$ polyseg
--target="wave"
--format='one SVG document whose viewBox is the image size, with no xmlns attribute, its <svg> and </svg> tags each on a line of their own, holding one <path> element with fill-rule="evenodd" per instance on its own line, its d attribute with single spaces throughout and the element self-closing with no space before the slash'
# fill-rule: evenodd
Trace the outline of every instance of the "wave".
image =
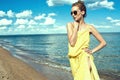
<svg viewBox="0 0 120 80">
<path fill-rule="evenodd" d="M 62 56 L 59 56 L 51 54 L 52 55 L 45 54 L 39 55 L 41 54 L 37 55 L 33 54 L 28 54 L 33 51 L 31 50 L 22 49 L 21 47 L 12 45 L 11 43 L 4 40 L 3 40 L 1 41 L 0 42 L 1 46 L 10 52 L 13 56 L 18 58 L 24 61 L 27 61 L 25 60 L 30 61 L 31 61 L 35 63 L 49 66 L 55 68 L 64 69 L 62 70 L 70 71 L 70 67 L 65 65 L 64 63 L 64 65 L 62 64 L 57 63 L 52 61 L 53 58 L 56 59 L 54 58 L 61 59 L 66 57 Z M 51 55 L 52 57 L 52 58 L 50 57 Z M 48 42 L 47 44 L 49 44 Z M 48 57 L 50 58 L 47 58 Z"/>
</svg>

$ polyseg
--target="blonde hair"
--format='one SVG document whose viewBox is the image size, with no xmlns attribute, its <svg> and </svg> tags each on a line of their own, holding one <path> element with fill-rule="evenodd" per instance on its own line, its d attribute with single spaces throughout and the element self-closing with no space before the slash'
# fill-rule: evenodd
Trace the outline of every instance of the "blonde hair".
<svg viewBox="0 0 120 80">
<path fill-rule="evenodd" d="M 85 15 L 84 13 L 83 17 L 86 17 L 86 7 L 83 1 L 79 0 L 78 1 L 72 4 L 72 8 L 74 6 L 78 6 L 81 11 L 85 11 Z"/>
</svg>

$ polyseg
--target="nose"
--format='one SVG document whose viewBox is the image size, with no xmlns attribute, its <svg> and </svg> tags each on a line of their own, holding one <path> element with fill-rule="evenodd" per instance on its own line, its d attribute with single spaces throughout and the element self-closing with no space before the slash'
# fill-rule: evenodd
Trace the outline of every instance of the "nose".
<svg viewBox="0 0 120 80">
<path fill-rule="evenodd" d="M 75 15 L 76 14 L 72 14 L 73 18 Z"/>
</svg>

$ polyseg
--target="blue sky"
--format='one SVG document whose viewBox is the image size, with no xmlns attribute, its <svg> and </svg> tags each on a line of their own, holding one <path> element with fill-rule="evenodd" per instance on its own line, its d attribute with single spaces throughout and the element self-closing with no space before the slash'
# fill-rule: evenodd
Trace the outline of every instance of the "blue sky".
<svg viewBox="0 0 120 80">
<path fill-rule="evenodd" d="M 71 8 L 72 3 L 76 2 L 78 0 L 0 0 L 0 35 L 7 35 L 26 34 L 53 34 L 66 33 L 66 26 L 67 22 L 72 22 L 73 20 L 73 19 L 70 14 Z M 85 22 L 89 24 L 91 24 L 100 32 L 120 32 L 120 0 L 84 0 L 85 3 L 87 7 L 87 17 L 85 18 Z"/>
</svg>

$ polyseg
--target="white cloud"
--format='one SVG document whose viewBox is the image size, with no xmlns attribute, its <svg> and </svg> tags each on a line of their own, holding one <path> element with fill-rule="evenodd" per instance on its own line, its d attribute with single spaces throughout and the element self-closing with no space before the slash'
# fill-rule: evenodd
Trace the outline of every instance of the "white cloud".
<svg viewBox="0 0 120 80">
<path fill-rule="evenodd" d="M 111 18 L 112 17 L 107 17 L 106 19 L 110 21 L 113 25 L 118 26 L 120 26 L 120 20 Z"/>
<path fill-rule="evenodd" d="M 19 25 L 26 24 L 28 23 L 28 20 L 26 19 L 17 19 L 15 23 L 15 25 L 18 25 L 21 24 Z"/>
<path fill-rule="evenodd" d="M 67 31 L 66 30 L 66 26 L 64 25 L 59 26 L 55 25 L 54 30 L 54 32 L 59 33 L 66 33 Z"/>
<path fill-rule="evenodd" d="M 26 28 L 31 29 L 35 27 L 31 25 L 30 26 L 29 24 Z"/>
<path fill-rule="evenodd" d="M 100 2 L 96 2 L 86 5 L 90 8 L 94 8 L 98 7 L 99 3 Z"/>
<path fill-rule="evenodd" d="M 0 11 L 0 17 L 4 17 L 6 15 L 4 11 Z"/>
<path fill-rule="evenodd" d="M 31 25 L 37 25 L 38 23 L 33 20 L 30 20 L 28 24 Z"/>
<path fill-rule="evenodd" d="M 8 12 L 7 10 L 7 16 L 10 17 L 14 17 L 14 12 L 11 11 L 13 10 L 9 10 Z"/>
<path fill-rule="evenodd" d="M 7 32 L 9 33 L 14 32 L 14 29 L 10 28 L 6 30 L 9 30 Z"/>
<path fill-rule="evenodd" d="M 39 30 L 41 34 L 51 34 L 62 33 L 66 33 L 67 31 L 66 32 L 66 27 L 63 25 L 59 26 L 61 25 L 54 25 L 54 27 L 52 28 L 46 28 L 42 29 L 44 28 L 40 29 Z"/>
<path fill-rule="evenodd" d="M 104 28 L 108 29 L 106 28 L 111 28 L 111 26 L 105 25 L 100 25 L 90 24 L 92 25 L 96 28 L 101 28 L 106 29 Z"/>
<path fill-rule="evenodd" d="M 112 2 L 108 2 L 108 0 L 104 0 L 100 2 L 101 7 L 107 8 L 110 9 L 115 9 L 113 8 L 114 2 L 110 1 Z"/>
<path fill-rule="evenodd" d="M 47 2 L 46 2 L 48 5 L 49 6 L 61 5 L 66 4 L 71 4 L 79 0 L 58 0 L 60 1 L 56 0 L 47 0 Z"/>
<path fill-rule="evenodd" d="M 25 28 L 25 25 L 20 25 L 16 28 L 22 29 Z"/>
<path fill-rule="evenodd" d="M 34 19 L 37 20 L 39 20 L 41 26 L 42 25 L 53 25 L 55 23 L 56 19 L 52 18 L 52 17 L 57 15 L 54 13 L 50 13 L 48 14 L 44 14 L 37 16 L 36 15 Z M 43 22 L 40 22 L 41 21 Z"/>
<path fill-rule="evenodd" d="M 115 24 L 116 26 L 120 26 L 120 22 Z"/>
<path fill-rule="evenodd" d="M 110 9 L 115 9 L 113 8 L 114 2 L 110 1 L 112 2 L 108 2 L 108 0 L 96 0 L 98 1 L 94 0 L 81 0 L 83 1 L 87 4 L 88 8 L 93 8 L 91 9 L 96 8 L 102 8 L 100 7 Z M 47 0 L 46 2 L 48 5 L 49 6 L 62 5 L 67 4 L 70 5 L 68 4 L 72 5 L 73 3 L 79 1 L 77 0 L 58 0 L 60 1 L 56 0 Z"/>
<path fill-rule="evenodd" d="M 110 17 L 105 18 L 108 20 L 112 20 L 112 18 Z"/>
<path fill-rule="evenodd" d="M 0 21 L 0 26 L 7 25 L 5 26 L 10 25 L 12 24 L 12 20 L 2 19 Z"/>
<path fill-rule="evenodd" d="M 49 6 L 54 6 L 54 4 L 52 0 L 47 0 L 48 7 Z"/>
<path fill-rule="evenodd" d="M 92 3 L 96 2 L 96 0 L 80 0 L 83 1 L 86 3 Z M 101 1 L 102 0 L 97 0 L 97 1 Z"/>
<path fill-rule="evenodd" d="M 49 6 L 62 5 L 66 4 L 71 5 L 79 0 L 58 0 L 60 1 L 56 0 L 47 0 L 46 2 L 48 5 Z M 86 3 L 92 3 L 96 2 L 96 0 L 80 0 L 83 1 Z M 102 0 L 97 0 L 97 1 L 101 1 Z"/>
<path fill-rule="evenodd" d="M 32 11 L 30 10 L 26 10 L 20 13 L 17 13 L 16 16 L 18 18 L 26 18 L 31 17 L 32 13 Z"/>
<path fill-rule="evenodd" d="M 43 34 L 47 33 L 45 34 L 54 33 L 65 33 L 66 31 L 66 27 L 64 26 L 60 26 L 54 24 L 56 24 L 56 20 L 55 18 L 56 14 L 54 13 L 50 13 L 46 14 L 44 13 L 40 15 L 34 17 L 33 15 L 32 17 L 32 12 L 33 11 L 29 10 L 23 11 L 19 13 L 16 13 L 12 11 L 12 10 L 8 10 L 6 14 L 5 13 L 4 11 L 4 16 L 7 17 L 6 20 L 5 18 L 0 20 L 0 30 L 1 34 Z M 13 20 L 9 20 L 7 18 L 10 18 Z M 10 26 L 10 27 L 7 26 L 11 25 Z M 30 13 L 29 11 L 30 11 L 31 11 Z M 29 17 L 31 18 L 28 18 Z M 44 27 L 45 26 L 47 27 Z"/>
<path fill-rule="evenodd" d="M 48 17 L 55 16 L 57 15 L 54 13 L 50 13 L 49 12 Z"/>
<path fill-rule="evenodd" d="M 111 26 L 105 25 L 96 25 L 96 28 L 111 28 Z"/>
<path fill-rule="evenodd" d="M 50 17 L 46 17 L 44 24 L 45 25 L 49 25 L 54 24 L 56 20 Z"/>
<path fill-rule="evenodd" d="M 46 14 L 42 13 L 44 14 L 37 16 L 36 15 L 34 19 L 36 20 L 40 20 L 45 18 Z"/>
<path fill-rule="evenodd" d="M 57 15 L 54 13 L 49 13 L 47 17 L 45 17 L 45 22 L 41 24 L 44 25 L 51 25 L 55 24 L 56 19 L 55 19 L 51 17 Z"/>
<path fill-rule="evenodd" d="M 3 30 L 7 28 L 6 26 L 0 26 L 0 30 Z"/>
<path fill-rule="evenodd" d="M 87 4 L 88 8 L 93 8 L 91 9 L 98 8 L 105 8 L 113 10 L 114 8 L 113 9 L 114 2 L 110 1 L 112 2 L 108 2 L 108 0 L 100 0 L 102 1 L 98 1 L 93 3 Z"/>
<path fill-rule="evenodd" d="M 42 25 L 53 25 L 55 22 L 57 20 L 50 17 L 46 17 L 44 22 L 39 24 Z"/>
<path fill-rule="evenodd" d="M 120 20 L 114 19 L 116 20 L 111 20 L 112 23 L 115 23 L 120 22 Z"/>
</svg>

